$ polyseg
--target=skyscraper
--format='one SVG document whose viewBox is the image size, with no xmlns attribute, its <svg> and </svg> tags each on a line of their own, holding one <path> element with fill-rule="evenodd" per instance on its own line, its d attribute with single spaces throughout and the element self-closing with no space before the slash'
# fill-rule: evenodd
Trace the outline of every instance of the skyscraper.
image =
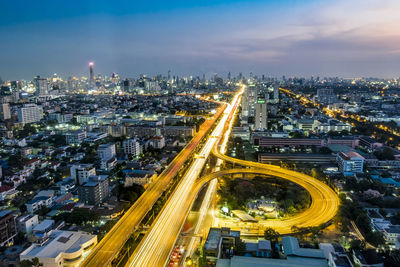
<svg viewBox="0 0 400 267">
<path fill-rule="evenodd" d="M 35 82 L 36 91 L 35 94 L 39 96 L 41 96 L 48 95 L 49 87 L 49 85 L 46 78 L 41 78 L 40 76 L 36 76 L 34 80 Z"/>
<path fill-rule="evenodd" d="M 89 62 L 89 69 L 90 73 L 89 80 L 89 85 L 90 89 L 94 87 L 94 64 L 93 62 Z"/>
<path fill-rule="evenodd" d="M 255 130 L 260 131 L 266 130 L 267 128 L 267 102 L 265 98 L 265 95 L 259 95 L 257 99 L 256 105 L 255 124 Z"/>
</svg>

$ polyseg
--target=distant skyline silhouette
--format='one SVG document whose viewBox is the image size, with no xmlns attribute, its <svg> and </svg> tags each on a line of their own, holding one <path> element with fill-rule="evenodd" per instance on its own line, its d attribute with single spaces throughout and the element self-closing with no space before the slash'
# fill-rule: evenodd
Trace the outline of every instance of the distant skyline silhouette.
<svg viewBox="0 0 400 267">
<path fill-rule="evenodd" d="M 88 63 L 93 60 L 95 72 L 109 75 L 115 71 L 123 77 L 135 77 L 141 74 L 154 75 L 160 73 L 166 76 L 169 69 L 173 75 L 185 76 L 205 74 L 209 76 L 215 73 L 225 76 L 230 71 L 233 75 L 252 72 L 257 75 L 279 76 L 380 77 L 400 77 L 400 15 L 400 0 L 330 0 L 232 1 L 107 1 L 103 0 L 77 1 L 23 1 L 3 1 L 0 22 L 0 77 L 4 80 L 31 79 L 36 75 L 49 76 L 56 72 L 62 77 L 88 75 Z"/>
</svg>

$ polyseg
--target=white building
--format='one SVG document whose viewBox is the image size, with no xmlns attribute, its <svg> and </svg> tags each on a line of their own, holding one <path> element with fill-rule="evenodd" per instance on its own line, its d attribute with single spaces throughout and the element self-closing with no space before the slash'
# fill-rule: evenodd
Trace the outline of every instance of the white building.
<svg viewBox="0 0 400 267">
<path fill-rule="evenodd" d="M 33 232 L 33 228 L 39 224 L 38 219 L 38 215 L 36 214 L 26 214 L 28 215 L 23 215 L 17 218 L 17 224 L 18 230 L 28 235 Z"/>
<path fill-rule="evenodd" d="M 50 207 L 53 205 L 53 198 L 50 196 L 39 196 L 26 203 L 27 211 L 31 213 L 33 213 L 38 210 L 43 206 Z"/>
<path fill-rule="evenodd" d="M 124 153 L 130 155 L 135 156 L 133 157 L 138 157 L 141 153 L 141 147 L 139 143 L 136 139 L 130 139 L 123 141 L 123 145 Z"/>
<path fill-rule="evenodd" d="M 350 151 L 346 152 L 339 152 L 336 159 L 339 167 L 339 170 L 343 173 L 362 173 L 363 171 L 364 157 L 361 156 L 361 155 L 354 151 Z"/>
<path fill-rule="evenodd" d="M 66 138 L 66 143 L 68 144 L 72 144 L 76 145 L 77 144 L 81 144 L 84 140 L 86 137 L 86 131 L 78 130 L 70 132 L 69 132 L 65 134 Z"/>
<path fill-rule="evenodd" d="M 72 165 L 70 168 L 70 175 L 73 180 L 74 178 L 75 183 L 79 184 L 79 185 L 83 184 L 88 177 L 92 175 L 96 175 L 96 170 L 93 166 L 92 164 L 79 164 L 75 165 Z"/>
<path fill-rule="evenodd" d="M 83 259 L 83 255 L 90 251 L 97 243 L 97 236 L 88 234 L 83 232 L 65 231 L 56 230 L 51 233 L 47 242 L 43 244 L 34 243 L 28 248 L 20 254 L 20 260 L 31 260 L 36 257 L 38 258 L 41 265 L 39 266 L 48 267 L 71 266 L 78 266 Z"/>
<path fill-rule="evenodd" d="M 160 135 L 161 136 L 155 136 L 150 139 L 150 143 L 153 148 L 158 149 L 162 149 L 165 145 L 165 140 L 164 136 Z"/>
<path fill-rule="evenodd" d="M 0 106 L 0 119 L 2 120 L 6 120 L 11 118 L 10 108 L 8 103 L 2 103 Z"/>
<path fill-rule="evenodd" d="M 31 123 L 39 121 L 43 118 L 43 109 L 42 107 L 35 104 L 24 104 L 23 106 L 18 109 L 18 118 L 19 122 L 24 124 L 29 123 Z"/>
<path fill-rule="evenodd" d="M 98 150 L 98 154 L 99 158 L 103 161 L 104 160 L 108 160 L 116 155 L 116 151 L 115 144 L 108 143 L 110 144 L 103 144 L 99 145 Z"/>
<path fill-rule="evenodd" d="M 267 104 L 265 98 L 261 97 L 258 97 L 257 100 L 255 110 L 255 130 L 257 130 L 262 131 L 267 129 L 267 115 L 268 117 L 267 110 Z"/>
</svg>

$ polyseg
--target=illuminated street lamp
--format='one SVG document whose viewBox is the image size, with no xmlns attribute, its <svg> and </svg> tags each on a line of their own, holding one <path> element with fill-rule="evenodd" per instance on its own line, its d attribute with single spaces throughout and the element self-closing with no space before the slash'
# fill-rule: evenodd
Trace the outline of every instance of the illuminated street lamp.
<svg viewBox="0 0 400 267">
<path fill-rule="evenodd" d="M 185 260 L 186 266 L 192 266 L 193 262 L 191 258 L 190 257 L 186 258 L 186 262 Z"/>
</svg>

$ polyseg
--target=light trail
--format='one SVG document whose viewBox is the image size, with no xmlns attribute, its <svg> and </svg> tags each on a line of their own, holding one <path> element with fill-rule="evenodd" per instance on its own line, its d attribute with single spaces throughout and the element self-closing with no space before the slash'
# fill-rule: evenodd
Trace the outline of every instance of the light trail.
<svg viewBox="0 0 400 267">
<path fill-rule="evenodd" d="M 212 149 L 216 144 L 223 132 L 226 123 L 231 117 L 231 110 L 238 105 L 239 96 L 243 89 L 234 96 L 231 105 L 228 105 L 221 119 L 201 150 L 199 157 L 195 158 L 193 162 L 177 187 L 162 209 L 151 227 L 134 252 L 127 265 L 136 267 L 143 266 L 163 266 L 167 261 L 170 253 L 182 228 L 185 219 L 191 207 L 192 201 L 187 201 L 193 199 L 192 189 L 203 168 Z"/>
<path fill-rule="evenodd" d="M 297 172 L 281 168 L 277 166 L 236 159 L 225 155 L 219 151 L 216 145 L 221 138 L 226 128 L 226 122 L 232 123 L 233 116 L 238 104 L 238 93 L 234 98 L 231 105 L 228 106 L 222 118 L 202 149 L 199 157 L 196 158 L 167 202 L 151 227 L 131 257 L 127 266 L 164 266 L 166 263 L 182 228 L 187 215 L 200 189 L 207 183 L 221 176 L 237 174 L 261 174 L 285 179 L 293 182 L 305 188 L 310 194 L 312 201 L 310 208 L 302 213 L 285 220 L 270 220 L 261 223 L 265 227 L 272 227 L 282 234 L 291 233 L 293 226 L 301 227 L 316 226 L 329 221 L 335 216 L 339 204 L 339 200 L 335 192 L 327 185 L 310 176 Z M 212 149 L 213 154 L 222 160 L 250 168 L 225 170 L 207 175 L 197 180 L 197 179 Z"/>
<path fill-rule="evenodd" d="M 122 248 L 134 230 L 138 226 L 145 216 L 167 187 L 170 182 L 184 164 L 191 156 L 193 152 L 226 108 L 225 104 L 218 111 L 214 118 L 206 120 L 201 126 L 199 131 L 193 139 L 189 143 L 174 159 L 168 166 L 156 179 L 153 183 L 148 186 L 146 190 L 139 198 L 125 213 L 101 241 L 96 245 L 92 251 L 84 260 L 80 266 L 99 267 L 104 266 L 108 266 Z"/>
<path fill-rule="evenodd" d="M 206 217 L 212 202 L 215 196 L 217 187 L 218 179 L 214 179 L 209 182 L 209 187 L 208 185 L 207 191 L 203 199 L 202 204 L 199 210 L 199 217 L 196 223 L 195 228 L 192 235 L 197 236 L 200 232 L 201 227 Z M 198 237 L 192 237 L 183 255 L 181 265 L 185 264 L 184 260 L 188 257 L 191 257 L 199 241 Z M 225 132 L 222 139 L 222 143 L 219 150 L 226 154 L 227 146 L 232 128 L 234 123 L 234 119 L 230 119 L 227 129 L 228 128 Z M 215 170 L 216 172 L 220 171 L 220 167 L 224 161 L 218 158 Z M 230 118 L 234 118 L 238 110 L 238 105 L 235 105 L 230 113 L 234 116 Z M 235 103 L 240 103 L 242 94 L 240 94 L 237 102 Z"/>
</svg>

